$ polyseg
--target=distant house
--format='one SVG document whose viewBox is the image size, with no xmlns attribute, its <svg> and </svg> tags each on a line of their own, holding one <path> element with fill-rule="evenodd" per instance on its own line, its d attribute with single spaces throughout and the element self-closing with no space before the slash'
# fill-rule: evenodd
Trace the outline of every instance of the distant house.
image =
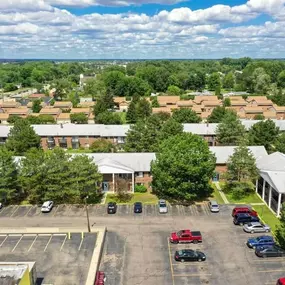
<svg viewBox="0 0 285 285">
<path fill-rule="evenodd" d="M 34 93 L 36 94 L 32 94 L 27 97 L 31 100 L 41 99 L 47 96 L 44 94 Z"/>
<path fill-rule="evenodd" d="M 55 108 L 66 109 L 70 109 L 74 106 L 73 105 L 71 101 L 56 101 L 53 106 Z"/>
<path fill-rule="evenodd" d="M 66 124 L 71 123 L 70 116 L 72 114 L 68 113 L 61 113 L 57 116 L 56 120 L 57 124 Z"/>
</svg>

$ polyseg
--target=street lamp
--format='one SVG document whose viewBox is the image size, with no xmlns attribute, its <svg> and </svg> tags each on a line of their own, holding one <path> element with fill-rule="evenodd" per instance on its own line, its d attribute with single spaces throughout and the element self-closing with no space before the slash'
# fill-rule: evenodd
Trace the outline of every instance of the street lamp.
<svg viewBox="0 0 285 285">
<path fill-rule="evenodd" d="M 88 209 L 87 200 L 89 196 L 87 195 L 84 200 L 85 200 L 85 208 L 86 212 L 87 222 L 88 231 L 90 234 L 91 230 L 90 225 L 89 214 Z"/>
</svg>

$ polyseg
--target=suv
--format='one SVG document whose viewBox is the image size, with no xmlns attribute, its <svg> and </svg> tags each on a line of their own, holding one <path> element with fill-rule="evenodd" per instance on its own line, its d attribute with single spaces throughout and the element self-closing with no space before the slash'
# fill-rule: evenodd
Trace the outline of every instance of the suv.
<svg viewBox="0 0 285 285">
<path fill-rule="evenodd" d="M 235 215 L 243 213 L 246 214 L 251 214 L 249 215 L 253 216 L 257 217 L 258 215 L 258 213 L 257 212 L 253 210 L 248 207 L 235 207 L 232 212 L 232 216 L 234 217 Z"/>
<path fill-rule="evenodd" d="M 51 211 L 53 207 L 54 204 L 53 201 L 48 201 L 44 202 L 41 208 L 41 212 L 43 213 L 47 213 Z"/>
<path fill-rule="evenodd" d="M 159 199 L 158 205 L 159 209 L 159 213 L 167 213 L 168 211 L 166 201 L 161 199 L 160 201 Z"/>
<path fill-rule="evenodd" d="M 254 216 L 249 215 L 251 214 L 240 213 L 240 214 L 235 215 L 233 221 L 234 224 L 237 225 L 242 225 L 252 222 L 259 222 L 259 218 Z"/>
<path fill-rule="evenodd" d="M 107 213 L 110 214 L 115 214 L 117 210 L 117 204 L 114 202 L 109 202 L 107 206 Z"/>
<path fill-rule="evenodd" d="M 268 236 L 264 235 L 265 236 L 261 236 L 254 238 L 249 238 L 247 242 L 247 246 L 250 248 L 257 248 L 255 247 L 259 246 L 274 245 L 275 243 L 275 242 L 272 236 Z"/>
</svg>

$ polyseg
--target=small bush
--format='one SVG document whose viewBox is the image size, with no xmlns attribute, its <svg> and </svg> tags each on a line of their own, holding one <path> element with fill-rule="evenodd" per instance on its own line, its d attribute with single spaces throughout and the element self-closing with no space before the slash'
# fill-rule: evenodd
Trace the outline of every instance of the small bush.
<svg viewBox="0 0 285 285">
<path fill-rule="evenodd" d="M 146 193 L 147 192 L 147 188 L 143 185 L 135 185 L 135 193 Z"/>
</svg>

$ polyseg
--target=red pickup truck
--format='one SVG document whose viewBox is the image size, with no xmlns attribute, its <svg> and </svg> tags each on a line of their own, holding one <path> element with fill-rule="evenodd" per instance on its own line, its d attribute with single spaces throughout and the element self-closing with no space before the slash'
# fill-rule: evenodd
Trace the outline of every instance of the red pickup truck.
<svg viewBox="0 0 285 285">
<path fill-rule="evenodd" d="M 181 230 L 181 231 L 171 233 L 169 240 L 172 243 L 195 243 L 202 242 L 202 236 L 200 231 Z"/>
<path fill-rule="evenodd" d="M 104 272 L 100 271 L 99 270 L 96 274 L 96 277 L 94 285 L 104 285 L 105 283 L 105 278 L 106 280 Z"/>
</svg>

